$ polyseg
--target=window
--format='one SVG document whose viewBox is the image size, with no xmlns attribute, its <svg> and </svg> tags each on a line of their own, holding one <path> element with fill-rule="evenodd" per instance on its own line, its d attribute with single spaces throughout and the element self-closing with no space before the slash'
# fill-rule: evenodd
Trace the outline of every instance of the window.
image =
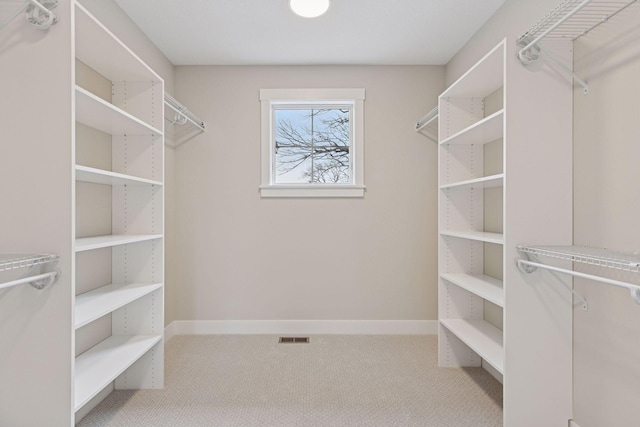
<svg viewBox="0 0 640 427">
<path fill-rule="evenodd" d="M 260 188 L 262 197 L 364 197 L 363 146 L 363 115 L 364 89 L 266 89 L 260 91 L 262 131 L 262 184 Z"/>
</svg>

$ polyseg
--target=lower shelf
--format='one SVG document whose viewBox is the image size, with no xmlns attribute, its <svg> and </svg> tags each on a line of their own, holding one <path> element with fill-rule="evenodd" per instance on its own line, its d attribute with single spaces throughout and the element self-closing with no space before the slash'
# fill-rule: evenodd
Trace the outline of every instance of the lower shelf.
<svg viewBox="0 0 640 427">
<path fill-rule="evenodd" d="M 94 290 L 77 296 L 75 306 L 75 328 L 77 329 L 107 314 L 108 314 L 129 303 L 163 287 L 162 283 L 132 283 L 130 284 L 109 284 Z"/>
<path fill-rule="evenodd" d="M 500 307 L 504 307 L 504 294 L 502 281 L 486 275 L 478 274 L 448 274 L 441 274 L 441 278 L 479 296 L 488 301 L 492 302 Z"/>
<path fill-rule="evenodd" d="M 461 238 L 465 239 L 497 244 L 504 244 L 504 239 L 503 234 L 490 232 L 472 231 L 450 231 L 441 231 L 440 235 Z"/>
<path fill-rule="evenodd" d="M 494 368 L 502 374 L 504 366 L 503 341 L 502 331 L 489 323 L 483 320 L 449 319 L 441 319 L 440 323 L 469 347 Z"/>
<path fill-rule="evenodd" d="M 162 335 L 139 335 L 135 336 L 112 336 L 98 344 L 75 359 L 75 385 L 74 408 L 76 412 L 94 397 L 106 386 L 114 380 L 162 339 Z"/>
</svg>

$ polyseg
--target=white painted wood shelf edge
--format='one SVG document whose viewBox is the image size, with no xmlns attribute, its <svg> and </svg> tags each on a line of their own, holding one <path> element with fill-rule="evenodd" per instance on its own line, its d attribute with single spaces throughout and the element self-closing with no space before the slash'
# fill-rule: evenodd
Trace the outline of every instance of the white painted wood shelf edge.
<svg viewBox="0 0 640 427">
<path fill-rule="evenodd" d="M 441 185 L 439 189 L 459 188 L 463 188 L 467 187 L 474 188 L 493 188 L 503 186 L 504 174 L 498 174 L 489 176 L 468 180 Z"/>
<path fill-rule="evenodd" d="M 162 182 L 134 176 L 80 165 L 75 165 L 77 181 L 108 185 L 152 185 L 163 186 Z"/>
<path fill-rule="evenodd" d="M 502 374 L 504 369 L 503 338 L 502 331 L 489 323 L 483 320 L 451 319 L 441 319 L 440 323 L 469 347 L 488 363 Z"/>
<path fill-rule="evenodd" d="M 114 135 L 156 135 L 160 136 L 164 133 L 131 114 L 108 102 L 81 87 L 76 85 L 76 121 L 109 134 Z"/>
<path fill-rule="evenodd" d="M 472 231 L 440 231 L 440 235 L 459 238 L 497 244 L 504 244 L 504 238 L 503 234 L 497 233 L 488 232 Z"/>
<path fill-rule="evenodd" d="M 473 275 L 471 274 L 441 274 L 441 278 L 452 284 L 464 289 L 487 300 L 501 307 L 504 307 L 504 294 L 503 283 L 502 281 L 492 277 L 480 274 Z"/>
<path fill-rule="evenodd" d="M 163 283 L 131 283 L 129 284 L 109 284 L 88 292 L 76 296 L 75 309 L 75 328 L 77 329 L 90 323 L 97 319 L 114 311 L 142 297 L 162 288 Z"/>
<path fill-rule="evenodd" d="M 76 411 L 86 404 L 106 386 L 114 380 L 155 345 L 162 340 L 162 335 L 138 335 L 136 336 L 112 336 L 87 351 L 75 359 L 75 386 L 74 407 Z"/>
<path fill-rule="evenodd" d="M 76 239 L 75 251 L 78 252 L 115 246 L 152 240 L 164 238 L 162 234 L 134 235 L 128 235 L 124 234 L 122 235 L 112 235 L 89 237 L 80 238 Z"/>
<path fill-rule="evenodd" d="M 440 144 L 445 145 L 449 144 L 454 145 L 485 144 L 502 138 L 504 133 L 504 109 L 502 109 L 480 120 L 440 142 Z"/>
</svg>

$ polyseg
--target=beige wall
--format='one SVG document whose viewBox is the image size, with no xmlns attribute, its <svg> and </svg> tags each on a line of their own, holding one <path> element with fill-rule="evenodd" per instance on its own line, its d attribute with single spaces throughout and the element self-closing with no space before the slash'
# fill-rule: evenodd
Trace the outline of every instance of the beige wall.
<svg viewBox="0 0 640 427">
<path fill-rule="evenodd" d="M 176 318 L 183 320 L 240 320 L 304 319 L 415 320 L 436 319 L 436 178 L 436 145 L 414 131 L 415 120 L 434 106 L 444 84 L 444 67 L 396 66 L 202 67 L 176 67 L 176 95 L 207 123 L 207 132 L 176 149 L 177 205 L 176 213 L 177 249 L 175 263 L 181 280 Z M 261 199 L 258 190 L 260 179 L 260 123 L 259 92 L 260 88 L 294 88 L 298 87 L 364 87 L 366 91 L 365 112 L 365 170 L 367 190 L 364 199 Z"/>
<path fill-rule="evenodd" d="M 71 426 L 70 414 L 73 406 L 72 387 L 73 328 L 72 323 L 72 275 L 73 267 L 72 244 L 73 221 L 72 198 L 73 190 L 72 173 L 73 155 L 72 144 L 72 89 L 73 73 L 71 19 L 70 2 L 61 2 L 56 9 L 60 22 L 45 33 L 30 26 L 21 15 L 0 32 L 0 190 L 0 253 L 48 253 L 60 255 L 60 260 L 55 267 L 61 271 L 60 277 L 50 288 L 39 291 L 26 284 L 0 291 L 0 426 Z M 0 273 L 0 283 L 17 278 L 15 273 Z M 19 277 L 27 276 L 27 272 L 21 268 Z"/>
<path fill-rule="evenodd" d="M 585 97 L 578 87 L 574 95 L 574 240 L 576 244 L 603 247 L 629 252 L 640 251 L 640 228 L 637 224 L 640 213 L 640 166 L 640 82 L 640 5 L 634 5 L 576 43 L 574 59 L 576 72 L 589 81 L 590 93 Z M 629 426 L 638 424 L 637 403 L 640 398 L 640 306 L 632 301 L 628 291 L 593 282 L 574 280 L 576 289 L 589 300 L 589 311 L 574 310 L 574 416 L 580 427 Z M 611 277 L 640 284 L 638 274 L 609 273 Z M 602 274 L 602 270 L 585 270 L 595 274 Z"/>
<path fill-rule="evenodd" d="M 590 82 L 591 92 L 586 98 L 579 87 L 574 96 L 574 243 L 634 252 L 640 249 L 640 229 L 633 224 L 640 214 L 637 184 L 640 180 L 640 172 L 636 160 L 640 154 L 637 142 L 639 133 L 638 77 L 640 70 L 640 31 L 636 25 L 640 16 L 636 5 L 575 44 L 575 70 Z M 628 292 L 603 285 L 576 280 L 576 288 L 590 300 L 589 312 L 574 309 L 574 418 L 581 427 L 624 426 L 637 424 L 636 403 L 640 397 L 640 370 L 637 365 L 640 353 L 640 308 L 630 300 Z M 506 36 L 514 38 L 520 35 L 558 4 L 557 0 L 528 1 L 524 0 L 508 0 L 494 16 L 447 65 L 446 74 L 447 85 L 452 83 L 485 52 Z M 639 282 L 637 277 L 614 274 L 616 278 Z"/>
</svg>

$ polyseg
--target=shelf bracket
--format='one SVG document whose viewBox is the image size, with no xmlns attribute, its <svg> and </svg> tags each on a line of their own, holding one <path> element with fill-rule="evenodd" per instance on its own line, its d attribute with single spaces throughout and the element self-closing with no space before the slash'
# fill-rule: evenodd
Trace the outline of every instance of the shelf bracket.
<svg viewBox="0 0 640 427">
<path fill-rule="evenodd" d="M 570 270 L 561 269 L 549 266 L 545 264 L 540 263 L 526 260 L 522 259 L 517 259 L 517 264 L 518 268 L 522 273 L 529 274 L 535 272 L 538 268 L 542 268 L 550 270 L 564 273 L 573 275 L 574 271 Z M 564 286 L 580 301 L 582 310 L 588 311 L 588 303 L 586 299 L 581 295 L 576 292 L 571 286 Z"/>
<path fill-rule="evenodd" d="M 21 14 L 25 13 L 26 20 L 34 27 L 41 30 L 47 30 L 58 21 L 57 15 L 51 10 L 57 6 L 57 0 L 24 0 L 24 4 L 18 8 L 16 12 L 3 22 L 0 22 L 0 31 L 6 27 L 17 17 Z"/>
<path fill-rule="evenodd" d="M 586 95 L 589 93 L 589 87 L 587 82 L 581 78 L 567 65 L 546 49 L 544 49 L 539 45 L 528 45 L 519 51 L 518 56 L 520 60 L 525 66 L 533 63 L 540 59 L 540 54 L 544 54 L 547 58 L 553 62 L 572 77 L 572 79 L 579 83 L 583 90 L 583 94 Z"/>
</svg>

